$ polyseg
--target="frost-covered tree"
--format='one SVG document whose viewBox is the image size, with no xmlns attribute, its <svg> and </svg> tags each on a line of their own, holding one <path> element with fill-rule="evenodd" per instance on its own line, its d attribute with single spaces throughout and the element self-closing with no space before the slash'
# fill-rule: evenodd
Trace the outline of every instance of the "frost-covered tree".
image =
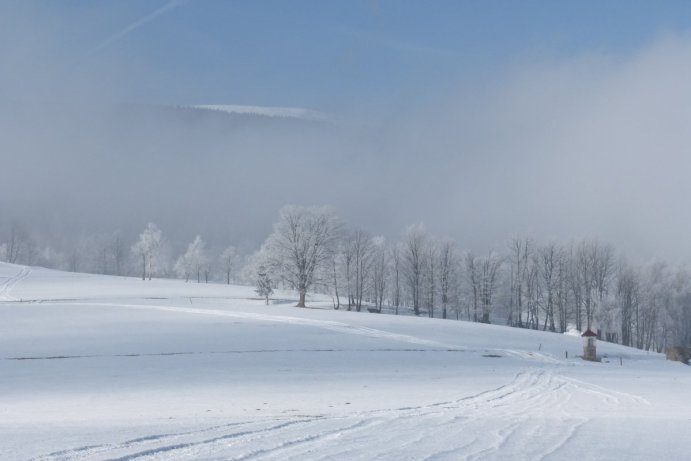
<svg viewBox="0 0 691 461">
<path fill-rule="evenodd" d="M 363 299 L 370 278 L 370 274 L 373 252 L 373 247 L 371 238 L 366 231 L 359 229 L 352 232 L 352 251 L 353 259 L 352 263 L 354 286 L 354 300 L 356 311 L 360 311 L 362 307 Z"/>
<path fill-rule="evenodd" d="M 507 322 L 509 325 L 523 327 L 523 315 L 526 302 L 525 297 L 525 289 L 527 274 L 527 270 L 529 261 L 532 256 L 532 242 L 528 237 L 524 238 L 514 237 L 510 243 L 509 252 L 510 269 L 509 273 L 510 279 L 509 285 L 511 291 L 509 301 L 508 317 Z"/>
<path fill-rule="evenodd" d="M 347 309 L 349 312 L 355 304 L 355 284 L 354 277 L 355 269 L 355 248 L 354 233 L 349 229 L 343 231 L 342 244 L 340 249 L 341 257 L 341 273 L 344 280 L 343 283 L 348 302 Z"/>
<path fill-rule="evenodd" d="M 543 331 L 549 328 L 550 331 L 556 331 L 555 318 L 555 309 L 558 278 L 557 279 L 558 265 L 560 254 L 560 248 L 554 243 L 549 243 L 541 248 L 539 254 L 541 281 L 544 293 L 542 297 L 543 301 L 542 305 L 544 314 L 544 318 Z"/>
<path fill-rule="evenodd" d="M 163 244 L 163 236 L 161 230 L 153 223 L 149 223 L 140 236 L 138 241 L 132 246 L 132 252 L 140 258 L 142 270 L 142 280 L 151 279 L 159 261 Z"/>
<path fill-rule="evenodd" d="M 289 205 L 280 210 L 279 220 L 275 225 L 272 233 L 262 247 L 270 271 L 281 274 L 282 278 L 299 293 L 299 300 L 296 307 L 305 307 L 306 292 L 319 283 L 327 284 L 330 279 L 329 262 L 333 249 L 337 226 L 337 219 L 333 211 L 329 208 L 309 208 Z"/>
<path fill-rule="evenodd" d="M 174 270 L 178 277 L 184 278 L 186 283 L 188 282 L 191 276 L 192 270 L 192 265 L 187 257 L 186 253 L 179 257 L 176 261 L 174 265 Z"/>
<path fill-rule="evenodd" d="M 470 253 L 467 254 L 465 259 L 466 273 L 466 280 L 468 284 L 473 311 L 473 322 L 490 323 L 490 316 L 494 307 L 496 294 L 499 281 L 499 272 L 503 259 L 491 251 L 485 258 L 479 258 Z"/>
<path fill-rule="evenodd" d="M 381 313 L 384 302 L 384 299 L 387 287 L 387 275 L 389 267 L 389 250 L 384 237 L 376 237 L 372 239 L 373 250 L 372 275 L 372 295 L 377 311 Z"/>
<path fill-rule="evenodd" d="M 111 250 L 113 256 L 115 275 L 123 275 L 126 270 L 127 256 L 126 247 L 122 235 L 121 231 L 117 231 L 113 234 Z"/>
<path fill-rule="evenodd" d="M 440 293 L 441 297 L 442 315 L 443 320 L 447 318 L 449 305 L 454 287 L 457 263 L 457 252 L 454 242 L 447 240 L 440 243 L 437 254 L 438 260 L 438 272 Z"/>
<path fill-rule="evenodd" d="M 226 282 L 229 286 L 231 282 L 231 276 L 237 265 L 238 255 L 235 246 L 228 246 L 222 253 L 220 257 L 220 261 L 226 276 Z"/>
<path fill-rule="evenodd" d="M 267 269 L 265 265 L 260 265 L 257 270 L 256 281 L 256 285 L 255 292 L 260 296 L 265 299 L 266 306 L 269 304 L 269 297 L 273 294 L 272 281 L 269 274 Z"/>
<path fill-rule="evenodd" d="M 641 299 L 640 275 L 638 271 L 625 262 L 621 262 L 618 269 L 616 288 L 615 292 L 620 321 L 621 343 L 627 346 L 632 346 L 634 343 L 634 337 L 633 333 L 635 326 L 635 313 L 638 312 Z"/>
<path fill-rule="evenodd" d="M 572 287 L 576 304 L 576 323 L 578 330 L 582 329 L 583 314 L 585 314 L 586 328 L 592 328 L 595 316 L 605 300 L 613 272 L 613 248 L 609 245 L 603 244 L 595 240 L 583 240 L 575 247 L 573 259 L 572 282 Z"/>
<path fill-rule="evenodd" d="M 438 287 L 437 283 L 438 263 L 438 252 L 437 243 L 435 240 L 431 240 L 427 246 L 424 256 L 424 262 L 423 266 L 424 274 L 424 287 L 426 296 L 425 297 L 429 317 L 434 318 L 437 299 L 437 295 Z"/>
<path fill-rule="evenodd" d="M 469 320 L 471 318 L 470 311 L 472 307 L 472 321 L 477 322 L 479 318 L 480 295 L 481 289 L 481 277 L 479 267 L 478 258 L 472 253 L 467 253 L 465 257 L 465 279 L 467 284 L 469 301 L 467 304 L 468 311 L 467 316 Z"/>
<path fill-rule="evenodd" d="M 17 222 L 13 222 L 10 226 L 6 241 L 4 244 L 4 260 L 13 264 L 31 264 L 35 256 L 35 242 L 28 230 Z"/>
<path fill-rule="evenodd" d="M 394 313 L 398 315 L 402 297 L 401 295 L 402 289 L 401 289 L 403 273 L 403 262 L 402 255 L 403 251 L 400 243 L 391 246 L 390 254 L 391 268 L 391 301 L 395 309 Z"/>
<path fill-rule="evenodd" d="M 427 241 L 427 235 L 426 230 L 423 224 L 418 224 L 408 228 L 405 235 L 403 245 L 403 264 L 405 276 L 412 300 L 413 307 L 415 315 L 419 315 L 422 298 L 422 292 L 424 277 L 425 252 Z"/>
<path fill-rule="evenodd" d="M 175 265 L 175 269 L 178 274 L 185 277 L 188 282 L 191 274 L 196 273 L 197 281 L 199 284 L 201 281 L 201 274 L 207 263 L 207 258 L 205 248 L 205 244 L 198 234 L 193 241 L 189 244 L 185 253 L 179 257 Z"/>
</svg>

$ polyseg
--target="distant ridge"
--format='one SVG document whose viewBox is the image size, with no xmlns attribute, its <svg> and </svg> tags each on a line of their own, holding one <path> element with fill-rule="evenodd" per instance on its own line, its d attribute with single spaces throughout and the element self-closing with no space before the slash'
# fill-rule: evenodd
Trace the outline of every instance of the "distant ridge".
<svg viewBox="0 0 691 461">
<path fill-rule="evenodd" d="M 253 115 L 284 118 L 291 118 L 314 121 L 325 121 L 329 118 L 326 114 L 309 109 L 296 107 L 281 107 L 259 106 L 235 105 L 192 105 L 181 107 L 196 109 L 209 110 L 234 114 Z"/>
</svg>

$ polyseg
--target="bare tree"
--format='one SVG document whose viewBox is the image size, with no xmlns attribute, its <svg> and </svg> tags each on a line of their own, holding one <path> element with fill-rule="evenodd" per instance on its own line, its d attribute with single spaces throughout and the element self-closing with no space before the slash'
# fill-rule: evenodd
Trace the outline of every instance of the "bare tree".
<svg viewBox="0 0 691 461">
<path fill-rule="evenodd" d="M 375 307 L 379 313 L 382 311 L 387 285 L 387 274 L 389 263 L 389 251 L 386 242 L 383 237 L 378 237 L 372 240 L 373 244 L 372 285 L 372 291 Z"/>
<path fill-rule="evenodd" d="M 527 318 L 525 326 L 534 329 L 539 329 L 539 312 L 542 301 L 542 291 L 541 282 L 539 274 L 539 254 L 533 253 L 527 262 L 524 279 L 526 308 Z"/>
<path fill-rule="evenodd" d="M 227 246 L 220 256 L 221 263 L 226 276 L 226 282 L 229 286 L 231 282 L 231 276 L 236 265 L 238 256 L 236 248 L 233 246 Z"/>
<path fill-rule="evenodd" d="M 524 289 L 525 285 L 528 262 L 532 252 L 532 241 L 528 238 L 521 238 L 515 237 L 510 244 L 510 257 L 511 267 L 510 274 L 511 278 L 510 283 L 511 290 L 509 302 L 509 310 L 507 323 L 514 326 L 523 327 Z"/>
<path fill-rule="evenodd" d="M 468 304 L 468 310 L 472 306 L 473 313 L 472 318 L 473 322 L 478 322 L 479 318 L 479 311 L 481 288 L 482 290 L 481 282 L 481 278 L 479 265 L 477 257 L 471 253 L 467 253 L 465 257 L 465 274 L 470 294 L 470 301 Z M 469 312 L 467 317 L 470 318 Z"/>
<path fill-rule="evenodd" d="M 356 229 L 352 235 L 352 246 L 355 292 L 355 298 L 354 298 L 356 310 L 359 312 L 362 308 L 363 298 L 367 288 L 366 284 L 369 278 L 372 260 L 373 248 L 371 238 L 368 233 L 360 229 Z"/>
<path fill-rule="evenodd" d="M 405 235 L 404 244 L 404 253 L 403 257 L 404 265 L 404 271 L 409 290 L 411 295 L 413 307 L 415 315 L 420 315 L 420 309 L 424 271 L 425 255 L 425 249 L 427 242 L 426 231 L 423 224 L 418 224 L 408 228 Z"/>
<path fill-rule="evenodd" d="M 457 261 L 457 253 L 455 245 L 452 241 L 447 240 L 442 242 L 439 246 L 438 256 L 439 260 L 438 267 L 439 282 L 441 298 L 442 312 L 442 318 L 446 320 L 449 305 L 452 286 L 455 276 Z"/>
<path fill-rule="evenodd" d="M 577 245 L 575 251 L 574 269 L 572 275 L 572 281 L 573 289 L 577 303 L 576 314 L 577 329 L 581 329 L 582 322 L 581 315 L 585 312 L 586 328 L 590 329 L 593 325 L 593 320 L 597 311 L 603 303 L 607 293 L 612 273 L 613 251 L 611 246 L 601 244 L 594 240 L 584 240 Z"/>
<path fill-rule="evenodd" d="M 562 248 L 558 255 L 556 278 L 556 304 L 558 316 L 559 331 L 564 332 L 567 330 L 570 313 L 569 308 L 570 302 L 569 293 L 570 293 L 568 284 L 569 278 L 569 257 L 566 251 Z"/>
<path fill-rule="evenodd" d="M 427 246 L 427 250 L 425 253 L 424 273 L 425 289 L 428 298 L 426 302 L 428 309 L 428 315 L 430 318 L 434 318 L 435 314 L 437 287 L 438 257 L 436 245 L 436 241 L 430 241 Z"/>
<path fill-rule="evenodd" d="M 25 227 L 16 222 L 11 222 L 7 240 L 5 244 L 5 258 L 7 262 L 14 264 L 24 263 L 27 264 L 31 264 L 34 256 L 34 243 L 31 236 Z"/>
<path fill-rule="evenodd" d="M 392 291 L 391 300 L 394 306 L 395 314 L 398 315 L 401 302 L 401 282 L 403 266 L 402 263 L 402 250 L 400 244 L 395 244 L 391 246 L 390 253 L 391 265 Z"/>
<path fill-rule="evenodd" d="M 335 299 L 333 305 L 335 310 L 339 310 L 341 305 L 340 300 L 339 288 L 340 284 L 339 279 L 340 268 L 342 265 L 343 257 L 343 253 L 337 250 L 331 252 L 330 259 L 331 275 L 332 281 L 332 285 L 334 292 L 334 297 Z"/>
<path fill-rule="evenodd" d="M 125 243 L 120 230 L 117 230 L 111 234 L 107 251 L 109 253 L 109 257 L 112 262 L 112 273 L 119 276 L 124 274 L 125 270 L 125 264 L 127 255 Z"/>
<path fill-rule="evenodd" d="M 490 251 L 487 257 L 481 260 L 480 269 L 480 279 L 481 283 L 480 298 L 482 309 L 482 316 L 480 320 L 483 323 L 490 323 L 490 317 L 494 304 L 494 296 L 496 292 L 498 279 L 498 274 L 502 263 L 502 259 Z"/>
<path fill-rule="evenodd" d="M 175 265 L 175 269 L 178 274 L 185 277 L 186 281 L 189 281 L 190 275 L 192 273 L 196 273 L 197 283 L 201 283 L 201 277 L 202 271 L 206 272 L 206 268 L 208 263 L 204 242 L 198 234 L 193 241 L 189 244 L 185 253 L 179 257 Z M 208 282 L 208 276 L 205 276 L 206 281 Z"/>
<path fill-rule="evenodd" d="M 640 293 L 639 276 L 636 271 L 623 261 L 618 268 L 616 298 L 620 314 L 621 330 L 621 343 L 628 346 L 633 346 L 633 339 L 634 317 L 639 308 L 640 298 Z"/>
<path fill-rule="evenodd" d="M 265 299 L 265 304 L 268 305 L 269 303 L 269 297 L 273 294 L 272 281 L 268 272 L 265 266 L 260 265 L 257 271 L 257 275 L 255 284 L 256 286 L 255 292 L 260 296 Z"/>
<path fill-rule="evenodd" d="M 350 311 L 355 304 L 355 296 L 354 292 L 355 280 L 354 282 L 355 250 L 354 233 L 345 229 L 342 250 L 342 269 L 345 279 L 345 288 L 348 301 L 347 310 Z"/>
<path fill-rule="evenodd" d="M 668 329 L 670 334 L 669 341 L 670 345 L 691 347 L 691 275 L 686 268 L 682 266 L 677 268 L 672 277 L 671 283 L 672 297 L 671 302 L 666 317 L 666 321 L 669 325 Z"/>
<path fill-rule="evenodd" d="M 552 332 L 556 331 L 554 307 L 557 301 L 558 281 L 557 277 L 560 254 L 560 250 L 555 243 L 550 243 L 540 248 L 540 254 L 542 285 L 544 292 L 543 300 L 544 300 L 543 306 L 544 318 L 543 331 L 549 328 Z"/>
<path fill-rule="evenodd" d="M 328 267 L 330 257 L 336 234 L 337 221 L 334 213 L 328 208 L 309 208 L 294 206 L 286 206 L 280 212 L 279 220 L 274 226 L 273 232 L 264 244 L 263 249 L 271 268 L 275 271 L 282 273 L 286 281 L 299 292 L 297 307 L 305 307 L 305 300 L 307 291 L 320 282 L 328 283 L 328 280 L 320 280 L 321 270 Z M 327 269 L 323 274 L 329 274 Z"/>
</svg>

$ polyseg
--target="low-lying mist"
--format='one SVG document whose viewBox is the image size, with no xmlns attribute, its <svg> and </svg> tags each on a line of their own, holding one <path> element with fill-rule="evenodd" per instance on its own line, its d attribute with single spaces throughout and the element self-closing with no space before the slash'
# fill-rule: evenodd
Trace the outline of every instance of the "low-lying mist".
<svg viewBox="0 0 691 461">
<path fill-rule="evenodd" d="M 167 105 L 133 100 L 138 64 L 73 55 L 71 44 L 62 42 L 58 26 L 24 30 L 15 16 L 0 21 L 0 233 L 15 221 L 58 240 L 119 229 L 134 237 L 150 221 L 157 223 L 178 246 L 200 234 L 212 244 L 260 245 L 283 204 L 332 205 L 349 223 L 396 238 L 407 224 L 423 221 L 432 232 L 455 238 L 467 248 L 485 249 L 502 245 L 514 234 L 529 234 L 542 239 L 601 238 L 639 257 L 691 258 L 691 219 L 685 205 L 690 194 L 691 96 L 691 39 L 686 36 L 666 36 L 629 55 L 596 54 L 515 62 L 511 70 L 489 82 L 460 85 L 455 92 L 424 84 L 398 111 L 349 108 L 347 117 L 333 112 L 326 121 L 230 114 L 185 108 L 173 93 Z M 201 104 L 231 104 L 236 101 L 197 101 Z"/>
</svg>

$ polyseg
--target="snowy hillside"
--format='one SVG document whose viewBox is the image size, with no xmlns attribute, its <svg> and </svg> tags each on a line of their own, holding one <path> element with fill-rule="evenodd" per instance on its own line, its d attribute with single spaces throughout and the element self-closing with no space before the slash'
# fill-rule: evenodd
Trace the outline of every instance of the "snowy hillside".
<svg viewBox="0 0 691 461">
<path fill-rule="evenodd" d="M 491 325 L 330 310 L 330 299 L 311 299 L 311 309 L 295 309 L 293 293 L 277 293 L 272 305 L 266 307 L 251 288 L 77 274 L 0 263 L 0 460 L 196 459 L 265 460 L 365 460 L 564 459 L 689 460 L 688 436 L 691 432 L 691 367 L 665 361 L 663 356 L 611 344 L 598 344 L 603 363 L 587 363 L 575 357 L 581 353 L 581 338 Z"/>
</svg>

